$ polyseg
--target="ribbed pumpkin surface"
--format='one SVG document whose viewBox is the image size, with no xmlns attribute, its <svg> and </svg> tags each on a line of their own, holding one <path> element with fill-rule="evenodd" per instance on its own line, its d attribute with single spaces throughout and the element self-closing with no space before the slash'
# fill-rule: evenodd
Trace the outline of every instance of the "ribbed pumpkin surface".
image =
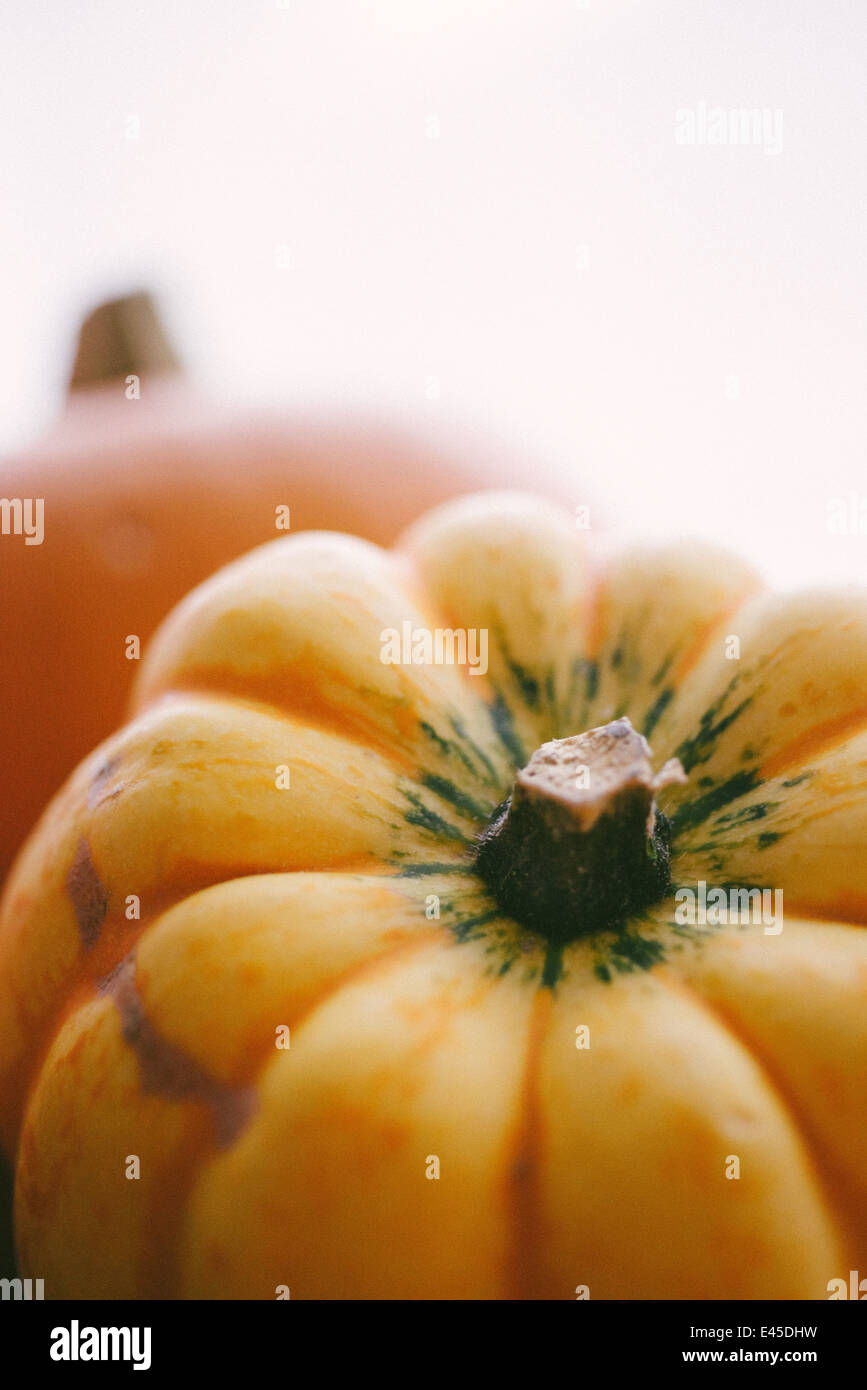
<svg viewBox="0 0 867 1390">
<path fill-rule="evenodd" d="M 828 1280 L 867 1264 L 867 605 L 858 594 L 769 596 L 740 561 L 700 546 L 634 550 L 601 564 L 569 516 L 524 497 L 477 498 L 432 513 L 393 554 L 347 537 L 313 533 L 271 543 L 216 575 L 174 612 L 145 655 L 133 721 L 81 765 L 39 823 L 8 884 L 0 919 L 0 1091 L 5 1142 L 17 1156 L 16 1221 L 23 1273 L 46 1279 L 46 1296 L 274 1298 L 280 1284 L 295 1298 L 573 1298 L 580 1284 L 595 1298 L 825 1298 Z M 785 927 L 680 925 L 673 896 L 636 920 L 557 950 L 502 915 L 471 867 L 471 846 L 535 747 L 624 715 L 650 739 L 656 764 L 678 755 L 689 779 L 662 792 L 661 807 L 673 822 L 673 882 L 782 888 Z M 414 628 L 487 629 L 489 670 L 483 678 L 449 665 L 383 665 L 381 632 L 410 620 Z M 140 1157 L 140 1179 L 126 1177 L 128 1155 Z M 726 657 L 728 635 L 739 637 L 740 658 Z"/>
</svg>

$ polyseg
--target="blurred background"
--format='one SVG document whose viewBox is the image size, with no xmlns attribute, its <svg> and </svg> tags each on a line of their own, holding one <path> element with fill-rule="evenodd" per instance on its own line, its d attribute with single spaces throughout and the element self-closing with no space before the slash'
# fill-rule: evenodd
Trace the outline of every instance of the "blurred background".
<svg viewBox="0 0 867 1390">
<path fill-rule="evenodd" d="M 526 484 L 590 510 L 591 524 L 618 537 L 711 538 L 746 552 L 773 583 L 853 582 L 867 578 L 867 471 L 865 461 L 866 6 L 855 0 L 265 0 L 5 0 L 0 51 L 0 491 L 48 497 L 44 549 L 2 537 L 4 784 L 0 876 L 36 814 L 74 763 L 121 719 L 131 672 L 121 653 L 124 633 L 148 634 L 170 603 L 232 553 L 273 534 L 273 502 L 292 502 L 295 524 L 340 524 L 386 541 L 422 504 L 466 487 Z M 182 387 L 149 382 L 131 410 L 119 385 L 104 387 L 96 411 L 64 408 L 80 322 L 93 305 L 148 287 L 186 372 Z M 78 366 L 79 387 L 147 366 L 124 341 L 103 373 L 99 343 Z M 189 547 L 164 517 L 170 505 L 199 517 L 200 540 Z M 9 1267 L 8 1180 L 0 1211 L 0 1274 Z M 253 473 L 270 466 L 266 505 L 254 494 Z"/>
<path fill-rule="evenodd" d="M 0 454 L 34 441 L 60 407 L 78 318 L 95 301 L 143 284 L 153 288 L 191 379 L 219 400 L 345 412 L 355 406 L 432 437 L 480 440 L 493 457 L 520 454 L 529 484 L 547 481 L 576 506 L 593 496 L 601 519 L 627 533 L 708 535 L 745 549 L 774 581 L 849 580 L 867 574 L 867 536 L 828 530 L 828 504 L 867 491 L 865 463 L 865 60 L 867 8 L 855 0 L 322 0 L 6 1 L 0 95 L 4 256 L 0 259 Z M 702 107 L 780 113 L 780 137 L 750 144 L 683 142 L 683 113 Z"/>
</svg>

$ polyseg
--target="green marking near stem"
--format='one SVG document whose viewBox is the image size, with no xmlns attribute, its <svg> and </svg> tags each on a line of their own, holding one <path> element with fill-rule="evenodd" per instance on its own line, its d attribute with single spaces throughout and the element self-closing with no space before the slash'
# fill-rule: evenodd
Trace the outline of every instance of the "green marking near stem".
<svg viewBox="0 0 867 1390">
<path fill-rule="evenodd" d="M 755 769 L 740 771 L 727 781 L 715 787 L 704 795 L 681 806 L 671 817 L 672 832 L 675 837 L 700 824 L 716 811 L 730 802 L 748 793 L 762 784 Z"/>
</svg>

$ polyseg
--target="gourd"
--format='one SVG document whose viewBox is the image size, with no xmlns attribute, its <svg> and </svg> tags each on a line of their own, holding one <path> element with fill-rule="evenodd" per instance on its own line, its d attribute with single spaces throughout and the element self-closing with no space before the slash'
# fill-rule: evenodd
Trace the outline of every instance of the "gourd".
<svg viewBox="0 0 867 1390">
<path fill-rule="evenodd" d="M 83 326 L 67 409 L 51 434 L 19 459 L 4 460 L 2 491 L 6 499 L 43 499 L 44 539 L 37 545 L 14 533 L 0 537 L 0 586 L 4 616 L 0 630 L 0 720 L 5 731 L 7 794 L 0 804 L 0 879 L 49 798 L 79 760 L 123 720 L 135 667 L 127 655 L 127 636 L 146 642 L 173 605 L 218 567 L 278 534 L 277 523 L 294 531 L 326 527 L 389 544 L 422 509 L 490 481 L 494 467 L 465 441 L 453 450 L 360 417 L 337 420 L 313 412 L 293 416 L 231 406 L 195 391 L 173 368 L 177 363 L 147 296 L 135 295 L 99 307 Z"/>
<path fill-rule="evenodd" d="M 867 1264 L 867 603 L 857 593 L 768 594 L 745 562 L 706 546 L 638 546 L 600 562 L 589 534 L 550 504 L 512 494 L 464 499 L 424 517 L 391 553 L 350 537 L 311 533 L 273 542 L 226 568 L 186 598 L 162 627 L 143 660 L 131 722 L 84 761 L 49 808 L 19 860 L 0 909 L 0 1090 L 4 1141 L 16 1158 L 16 1227 L 23 1274 L 45 1277 L 47 1297 L 474 1299 L 825 1299 L 830 1281 Z M 782 891 L 783 918 L 683 921 L 683 895 L 756 888 Z M 458 632 L 486 634 L 485 661 L 449 664 Z M 382 659 L 407 623 L 409 661 Z M 441 663 L 422 661 L 425 633 L 441 635 Z"/>
</svg>

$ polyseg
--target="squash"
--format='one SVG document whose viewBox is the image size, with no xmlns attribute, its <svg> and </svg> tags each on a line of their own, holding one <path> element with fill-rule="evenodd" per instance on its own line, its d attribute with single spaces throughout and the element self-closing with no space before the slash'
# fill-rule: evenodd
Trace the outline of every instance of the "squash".
<svg viewBox="0 0 867 1390">
<path fill-rule="evenodd" d="M 13 792 L 0 801 L 0 879 L 50 796 L 79 761 L 123 720 L 136 665 L 126 657 L 125 639 L 133 633 L 145 642 L 174 604 L 221 565 L 277 535 L 277 507 L 288 506 L 291 531 L 325 527 L 388 543 L 427 506 L 488 483 L 502 467 L 464 442 L 454 450 L 358 417 L 337 420 L 312 413 L 293 418 L 231 407 L 196 392 L 170 369 L 175 360 L 146 296 L 130 296 L 94 310 L 82 330 L 67 409 L 55 430 L 24 457 L 3 462 L 3 493 L 6 498 L 44 499 L 44 540 L 34 545 L 15 535 L 0 537 L 0 590 L 4 599 L 0 632 L 0 719 L 6 738 L 6 779 Z M 127 399 L 127 375 L 140 374 L 140 397 Z"/>
<path fill-rule="evenodd" d="M 705 547 L 638 546 L 600 563 L 586 534 L 552 504 L 513 494 L 463 499 L 424 517 L 391 553 L 349 537 L 311 533 L 272 542 L 223 570 L 184 600 L 159 631 L 142 665 L 132 722 L 81 764 L 44 816 L 18 862 L 0 911 L 0 1087 L 4 1141 L 16 1158 L 16 1229 L 23 1274 L 45 1278 L 46 1297 L 526 1299 L 815 1299 L 867 1258 L 867 604 L 856 593 L 771 595 L 741 560 Z M 716 897 L 761 889 L 771 913 L 726 909 L 709 907 Z"/>
</svg>

